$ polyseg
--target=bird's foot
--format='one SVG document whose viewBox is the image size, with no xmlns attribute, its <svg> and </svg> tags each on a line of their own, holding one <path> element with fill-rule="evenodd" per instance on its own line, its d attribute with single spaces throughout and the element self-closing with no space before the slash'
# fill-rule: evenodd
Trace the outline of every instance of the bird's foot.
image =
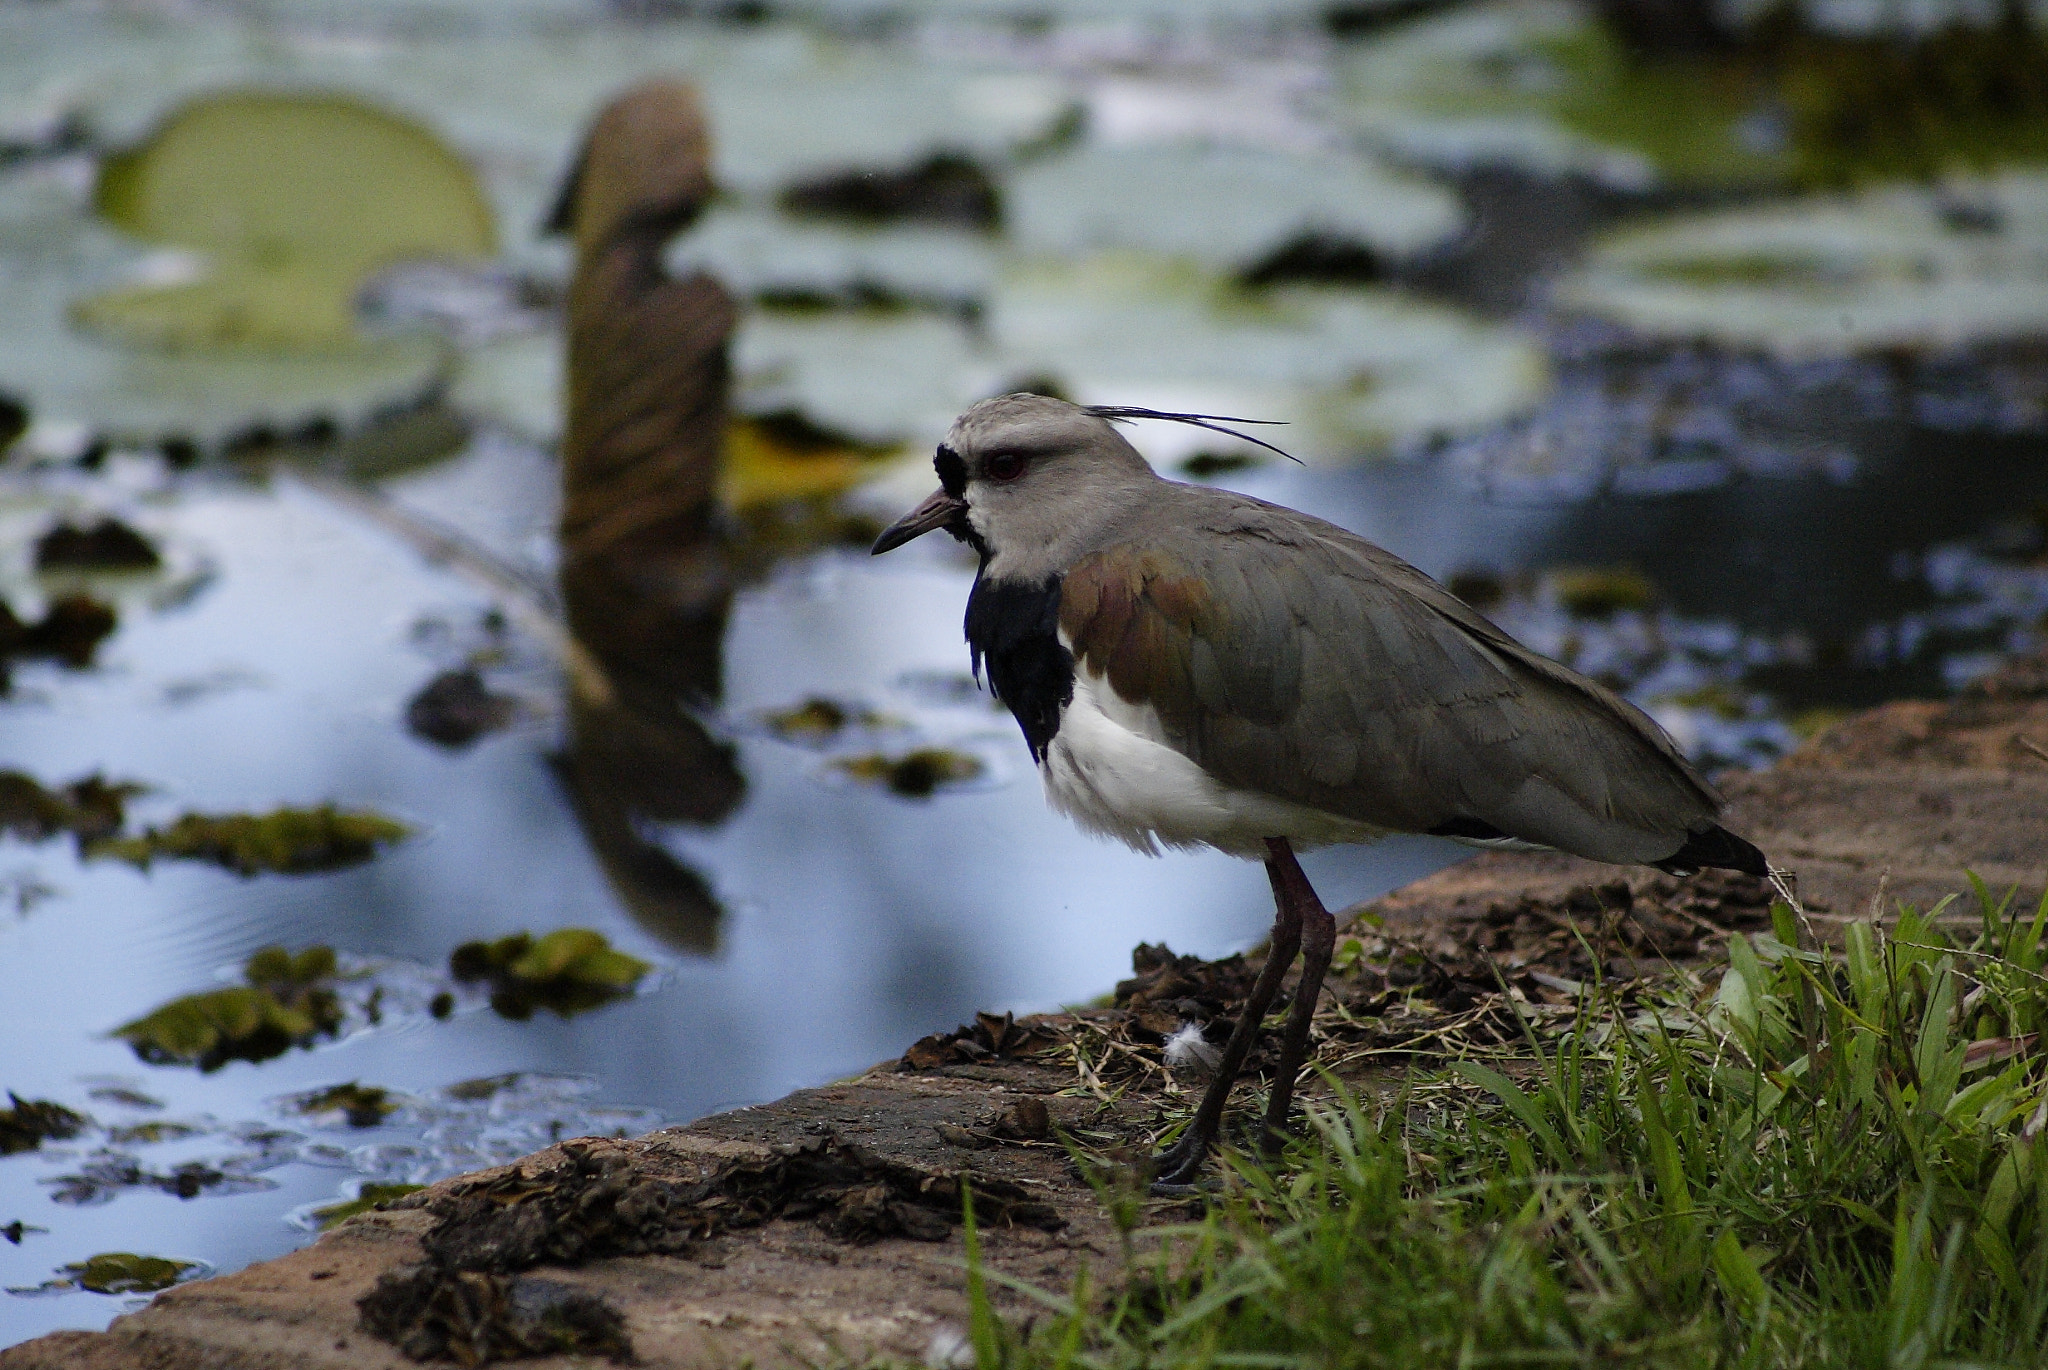
<svg viewBox="0 0 2048 1370">
<path fill-rule="evenodd" d="M 1191 1127 L 1174 1145 L 1154 1155 L 1151 1159 L 1152 1179 L 1149 1192 L 1158 1197 L 1185 1197 L 1197 1192 L 1196 1182 L 1206 1163 L 1213 1139 Z"/>
</svg>

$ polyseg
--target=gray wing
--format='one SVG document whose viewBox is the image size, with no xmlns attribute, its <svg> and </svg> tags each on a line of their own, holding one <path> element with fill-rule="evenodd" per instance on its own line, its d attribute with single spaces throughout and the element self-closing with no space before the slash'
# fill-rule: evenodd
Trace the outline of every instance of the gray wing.
<svg viewBox="0 0 2048 1370">
<path fill-rule="evenodd" d="M 1422 573 L 1378 547 L 1323 521 L 1240 497 L 1180 487 L 1185 492 L 1073 567 L 1063 579 L 1060 623 L 1082 669 L 1103 675 L 1124 699 L 1153 704 L 1173 741 L 1222 781 L 1395 830 L 1421 832 L 1477 823 L 1514 837 L 1605 862 L 1654 862 L 1670 858 L 1695 830 L 1711 827 L 1721 802 L 1650 718 L 1600 685 L 1521 646 Z"/>
</svg>

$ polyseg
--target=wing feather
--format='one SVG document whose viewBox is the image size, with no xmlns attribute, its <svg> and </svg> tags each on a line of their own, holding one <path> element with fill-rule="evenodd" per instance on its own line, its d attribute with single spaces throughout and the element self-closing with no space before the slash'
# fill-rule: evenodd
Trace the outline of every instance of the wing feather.
<svg viewBox="0 0 2048 1370">
<path fill-rule="evenodd" d="M 1608 690 L 1528 650 L 1406 562 L 1321 520 L 1219 492 L 1177 486 L 1173 506 L 1124 530 L 1125 540 L 1086 557 L 1066 576 L 1060 622 L 1081 668 L 1106 677 L 1122 698 L 1154 706 L 1170 739 L 1220 780 L 1396 830 L 1425 831 L 1456 819 L 1481 821 L 1519 838 L 1609 861 L 1661 860 L 1718 811 L 1719 801 L 1652 720 Z"/>
</svg>

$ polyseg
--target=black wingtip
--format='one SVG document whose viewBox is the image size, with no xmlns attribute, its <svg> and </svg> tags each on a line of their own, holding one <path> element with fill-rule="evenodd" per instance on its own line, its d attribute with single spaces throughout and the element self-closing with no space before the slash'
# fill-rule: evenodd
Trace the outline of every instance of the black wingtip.
<svg viewBox="0 0 2048 1370">
<path fill-rule="evenodd" d="M 1769 868 L 1765 854 L 1756 846 L 1719 825 L 1689 833 L 1686 842 L 1671 856 L 1656 863 L 1658 868 L 1670 874 L 1689 875 L 1706 868 L 1729 869 L 1761 878 L 1768 878 Z"/>
</svg>

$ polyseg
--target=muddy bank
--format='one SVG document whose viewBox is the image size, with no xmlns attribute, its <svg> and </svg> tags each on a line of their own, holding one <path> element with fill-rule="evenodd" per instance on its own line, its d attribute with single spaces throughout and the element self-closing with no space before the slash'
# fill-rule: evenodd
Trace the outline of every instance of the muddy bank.
<svg viewBox="0 0 2048 1370">
<path fill-rule="evenodd" d="M 445 1358 L 542 1354 L 537 1366 L 627 1357 L 658 1366 L 816 1363 L 883 1355 L 942 1359 L 965 1323 L 958 1202 L 972 1189 L 994 1269 L 1060 1291 L 1085 1262 L 1106 1272 L 1117 1264 L 1119 1233 L 1059 1140 L 1062 1133 L 1112 1165 L 1182 1106 L 1183 1088 L 1164 1064 L 1164 1040 L 1190 1019 L 1223 1031 L 1256 958 L 1206 962 L 1143 947 L 1113 1006 L 1015 1021 L 991 1017 L 926 1039 L 859 1078 L 629 1141 L 571 1140 L 507 1167 L 456 1178 L 345 1223 L 309 1248 L 228 1276 L 177 1287 L 103 1333 L 57 1333 L 0 1353 L 0 1370 L 410 1366 L 409 1350 Z M 1713 958 L 1727 932 L 1767 921 L 1765 891 L 1738 876 L 1684 881 L 1553 857 L 1488 854 L 1381 899 L 1348 932 L 1320 1031 L 1322 1059 L 1352 1080 L 1498 1037 L 1502 990 L 1538 1022 L 1591 973 L 1619 985 L 1665 959 Z M 1842 722 L 1773 770 L 1729 780 L 1735 823 L 1793 869 L 1819 926 L 1865 911 L 1877 893 L 1925 905 L 1961 885 L 1963 868 L 2038 898 L 2048 844 L 2048 656 L 2019 661 L 1944 703 L 1894 703 Z M 1185 1206 L 1151 1203 L 1150 1221 L 1177 1220 Z"/>
</svg>

